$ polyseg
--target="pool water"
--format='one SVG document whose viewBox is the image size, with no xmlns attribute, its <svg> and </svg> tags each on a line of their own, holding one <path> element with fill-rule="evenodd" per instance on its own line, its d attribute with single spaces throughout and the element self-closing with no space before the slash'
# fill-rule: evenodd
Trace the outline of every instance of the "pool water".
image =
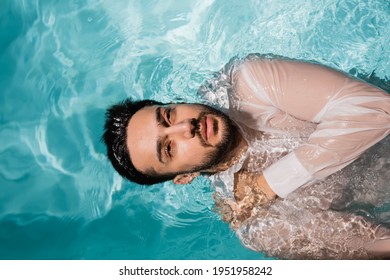
<svg viewBox="0 0 390 280">
<path fill-rule="evenodd" d="M 219 69 L 232 57 L 255 52 L 276 54 L 306 60 L 314 60 L 364 78 L 389 91 L 390 55 L 390 2 L 385 0 L 327 0 L 315 1 L 257 0 L 243 1 L 201 0 L 195 1 L 91 0 L 53 1 L 2 0 L 0 7 L 0 259 L 264 259 L 264 255 L 244 248 L 234 234 L 213 210 L 212 188 L 207 178 L 199 178 L 189 186 L 177 186 L 169 183 L 148 187 L 137 186 L 123 180 L 116 174 L 105 156 L 105 147 L 100 140 L 106 107 L 126 97 L 152 98 L 165 102 L 176 101 L 201 102 L 196 89 L 215 71 Z"/>
</svg>

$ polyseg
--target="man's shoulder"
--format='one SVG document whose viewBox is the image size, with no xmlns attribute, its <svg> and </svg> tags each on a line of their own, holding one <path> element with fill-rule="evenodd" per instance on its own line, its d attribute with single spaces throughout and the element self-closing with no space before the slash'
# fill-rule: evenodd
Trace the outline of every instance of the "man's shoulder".
<svg viewBox="0 0 390 280">
<path fill-rule="evenodd" d="M 226 112 L 229 108 L 229 94 L 231 94 L 231 90 L 232 84 L 231 77 L 230 73 L 233 66 L 230 62 L 221 69 L 211 74 L 211 76 L 199 87 L 198 91 L 198 95 L 209 105 L 215 108 Z"/>
</svg>

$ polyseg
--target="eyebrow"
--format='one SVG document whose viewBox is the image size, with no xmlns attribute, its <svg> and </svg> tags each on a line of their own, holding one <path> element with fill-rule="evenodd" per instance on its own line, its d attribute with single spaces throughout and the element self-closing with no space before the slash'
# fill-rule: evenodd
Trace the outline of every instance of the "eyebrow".
<svg viewBox="0 0 390 280">
<path fill-rule="evenodd" d="M 161 107 L 156 107 L 155 112 L 155 118 L 157 123 L 160 124 L 164 121 L 163 117 L 161 113 Z"/>
<path fill-rule="evenodd" d="M 160 136 L 157 140 L 156 149 L 157 155 L 159 162 L 160 162 L 164 164 L 164 162 L 162 158 L 162 148 L 163 140 Z M 155 118 L 157 123 L 160 124 L 162 123 L 163 119 L 161 112 L 161 107 L 156 107 L 155 114 Z"/>
</svg>

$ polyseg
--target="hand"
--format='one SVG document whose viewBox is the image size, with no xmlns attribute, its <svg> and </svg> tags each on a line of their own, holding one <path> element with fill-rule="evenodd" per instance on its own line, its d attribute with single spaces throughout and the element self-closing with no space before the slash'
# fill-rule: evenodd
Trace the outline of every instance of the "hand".
<svg viewBox="0 0 390 280">
<path fill-rule="evenodd" d="M 251 201 L 255 200 L 257 205 L 261 205 L 273 200 L 277 198 L 277 196 L 272 190 L 268 184 L 265 178 L 262 174 L 255 173 L 243 171 L 241 171 L 234 174 L 234 195 L 238 203 L 250 200 Z"/>
<path fill-rule="evenodd" d="M 269 205 L 277 196 L 274 193 L 270 188 L 264 177 L 260 174 L 243 171 L 240 171 L 234 174 L 234 194 L 235 200 L 225 200 L 216 198 L 216 205 L 222 215 L 224 221 L 229 222 L 231 227 L 235 229 L 239 228 L 246 220 L 252 216 L 252 211 L 258 207 Z"/>
<path fill-rule="evenodd" d="M 265 178 L 263 174 L 259 175 L 257 175 L 256 181 L 256 185 L 258 189 L 265 193 L 268 199 L 271 200 L 276 199 L 277 197 L 276 193 L 272 190 Z"/>
</svg>

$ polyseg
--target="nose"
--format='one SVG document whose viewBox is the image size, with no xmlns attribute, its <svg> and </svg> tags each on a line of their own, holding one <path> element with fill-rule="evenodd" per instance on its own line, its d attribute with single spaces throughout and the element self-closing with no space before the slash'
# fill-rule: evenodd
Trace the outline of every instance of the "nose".
<svg viewBox="0 0 390 280">
<path fill-rule="evenodd" d="M 188 119 L 172 125 L 168 127 L 164 128 L 163 134 L 168 135 L 178 135 L 182 136 L 186 138 L 193 138 L 195 133 L 195 127 L 194 122 L 192 119 Z"/>
</svg>

